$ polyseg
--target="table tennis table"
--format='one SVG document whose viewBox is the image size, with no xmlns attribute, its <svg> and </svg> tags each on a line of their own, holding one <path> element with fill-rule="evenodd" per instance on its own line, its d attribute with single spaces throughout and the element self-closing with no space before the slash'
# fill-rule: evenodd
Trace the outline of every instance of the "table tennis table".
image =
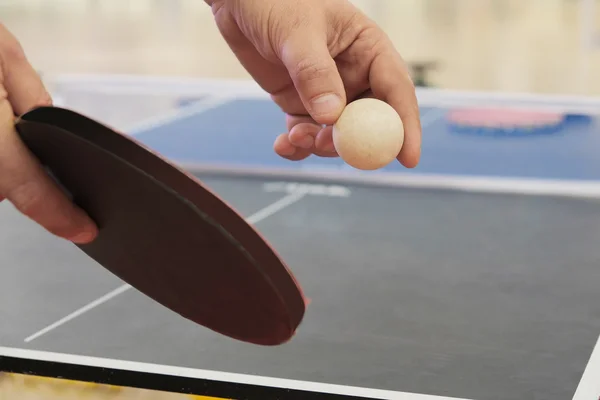
<svg viewBox="0 0 600 400">
<path fill-rule="evenodd" d="M 394 164 L 382 171 L 361 173 L 348 168 L 336 159 L 311 159 L 294 163 L 276 157 L 271 142 L 285 128 L 283 115 L 253 83 L 193 79 L 120 76 L 66 75 L 54 78 L 52 89 L 57 102 L 122 130 L 193 172 L 257 227 L 290 265 L 311 301 L 300 329 L 290 343 L 276 347 L 262 347 L 238 342 L 195 325 L 160 306 L 92 262 L 70 244 L 51 235 L 16 212 L 8 202 L 0 204 L 0 366 L 6 380 L 16 376 L 50 377 L 191 396 L 241 400 L 248 399 L 556 400 L 599 400 L 600 394 L 600 136 L 597 123 L 600 99 L 516 94 L 474 93 L 419 89 L 424 142 L 421 166 L 411 171 Z M 537 135 L 503 136 L 452 133 L 444 116 L 453 107 L 474 105 L 549 110 L 567 115 L 560 131 Z M 0 377 L 0 400 L 13 399 L 6 393 Z"/>
</svg>

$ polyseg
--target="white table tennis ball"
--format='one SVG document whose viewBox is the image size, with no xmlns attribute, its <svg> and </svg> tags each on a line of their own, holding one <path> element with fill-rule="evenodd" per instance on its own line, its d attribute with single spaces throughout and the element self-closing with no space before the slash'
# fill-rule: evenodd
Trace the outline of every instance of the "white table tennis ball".
<svg viewBox="0 0 600 400">
<path fill-rule="evenodd" d="M 336 150 L 342 160 L 352 167 L 362 170 L 376 170 L 384 167 L 396 159 L 404 143 L 404 127 L 400 117 L 393 107 L 382 101 L 370 98 L 355 100 L 347 105 L 340 117 L 333 127 L 333 142 Z"/>
</svg>

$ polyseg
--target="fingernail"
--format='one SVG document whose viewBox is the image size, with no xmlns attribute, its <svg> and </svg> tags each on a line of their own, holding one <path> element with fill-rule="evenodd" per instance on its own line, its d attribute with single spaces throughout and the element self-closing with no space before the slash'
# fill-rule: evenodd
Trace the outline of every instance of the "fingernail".
<svg viewBox="0 0 600 400">
<path fill-rule="evenodd" d="M 337 115 L 342 107 L 342 102 L 339 96 L 332 94 L 327 94 L 316 98 L 311 102 L 312 109 L 314 114 L 318 116 L 328 116 Z"/>
<path fill-rule="evenodd" d="M 93 231 L 85 230 L 76 235 L 70 239 L 73 242 L 79 244 L 83 244 L 91 242 L 95 237 L 97 232 Z"/>
</svg>

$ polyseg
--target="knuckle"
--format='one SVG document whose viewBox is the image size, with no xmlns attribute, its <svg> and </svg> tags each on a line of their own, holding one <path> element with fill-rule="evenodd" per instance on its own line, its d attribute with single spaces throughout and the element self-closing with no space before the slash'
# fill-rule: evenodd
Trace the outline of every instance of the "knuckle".
<svg viewBox="0 0 600 400">
<path fill-rule="evenodd" d="M 275 94 L 270 94 L 271 99 L 283 112 L 288 113 L 289 111 L 288 101 L 286 99 L 285 95 L 283 95 L 279 93 Z"/>
<path fill-rule="evenodd" d="M 272 101 L 280 108 L 283 112 L 288 113 L 291 111 L 290 108 L 290 102 L 287 95 L 283 93 L 275 93 L 270 96 Z"/>
<path fill-rule="evenodd" d="M 271 99 L 284 113 L 293 115 L 298 114 L 308 114 L 302 102 L 297 93 L 292 86 L 291 89 L 287 89 L 271 94 Z"/>
<path fill-rule="evenodd" d="M 332 66 L 322 60 L 318 59 L 304 58 L 295 65 L 294 69 L 294 73 L 297 78 L 298 79 L 304 82 L 310 82 L 319 79 L 331 71 Z"/>
<path fill-rule="evenodd" d="M 53 234 L 62 237 L 67 237 L 75 233 L 76 228 L 69 219 L 62 208 L 60 202 L 54 195 L 44 188 L 44 185 L 34 181 L 29 181 L 18 185 L 11 190 L 6 194 L 6 198 L 12 203 L 19 212 L 38 223 Z"/>
<path fill-rule="evenodd" d="M 2 76 L 2 72 L 0 68 L 0 118 L 6 119 L 6 116 L 12 116 L 13 112 L 10 102 L 8 101 L 9 95 L 5 87 L 1 82 Z"/>
<path fill-rule="evenodd" d="M 19 183 L 7 191 L 6 196 L 15 206 L 20 212 L 34 219 L 37 218 L 45 212 L 47 196 L 40 184 L 34 181 L 28 181 Z"/>
<path fill-rule="evenodd" d="M 239 35 L 237 24 L 233 16 L 226 7 L 220 7 L 216 9 L 213 9 L 215 22 L 218 29 L 220 33 L 223 38 L 229 45 L 234 47 L 238 46 L 243 43 L 245 39 L 244 35 Z"/>
<path fill-rule="evenodd" d="M 330 46 L 334 49 L 335 53 L 340 53 L 349 47 L 357 40 L 367 37 L 373 37 L 373 33 L 378 33 L 377 30 L 379 28 L 360 11 L 356 9 L 347 14 L 338 15 L 334 16 L 333 22 L 330 26 Z"/>
<path fill-rule="evenodd" d="M 25 59 L 25 54 L 23 49 L 20 43 L 13 37 L 10 37 L 5 40 L 0 40 L 0 55 L 1 59 L 5 62 L 21 61 Z"/>
<path fill-rule="evenodd" d="M 53 102 L 53 100 L 51 96 L 48 92 L 49 91 L 44 90 L 41 94 L 38 100 L 37 100 L 36 104 L 40 106 L 44 106 L 51 105 Z"/>
</svg>

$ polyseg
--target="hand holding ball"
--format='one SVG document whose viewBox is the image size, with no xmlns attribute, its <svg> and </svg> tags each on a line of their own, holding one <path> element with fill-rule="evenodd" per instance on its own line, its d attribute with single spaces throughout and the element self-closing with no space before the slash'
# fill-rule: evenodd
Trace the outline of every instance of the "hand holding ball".
<svg viewBox="0 0 600 400">
<path fill-rule="evenodd" d="M 376 170 L 384 167 L 396 159 L 404 143 L 404 127 L 401 119 L 393 107 L 382 101 L 370 98 L 357 100 L 347 105 L 340 117 L 333 127 L 333 140 L 334 146 L 341 159 L 349 165 L 360 170 Z"/>
</svg>

